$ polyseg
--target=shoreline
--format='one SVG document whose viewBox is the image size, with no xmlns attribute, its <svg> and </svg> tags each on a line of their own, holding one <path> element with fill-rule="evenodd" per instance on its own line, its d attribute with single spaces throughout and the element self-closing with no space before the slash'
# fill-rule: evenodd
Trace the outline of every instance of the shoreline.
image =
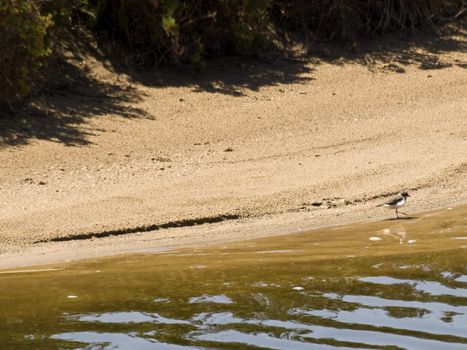
<svg viewBox="0 0 467 350">
<path fill-rule="evenodd" d="M 312 233 L 322 229 L 331 229 L 339 227 L 382 222 L 386 221 L 392 223 L 403 222 L 407 219 L 396 220 L 391 216 L 380 213 L 374 217 L 358 218 L 353 212 L 354 220 L 348 220 L 348 215 L 339 215 L 340 218 L 331 224 L 317 223 L 300 226 L 299 219 L 304 225 L 303 216 L 297 217 L 284 217 L 280 215 L 273 218 L 250 219 L 245 222 L 223 223 L 211 224 L 207 227 L 188 227 L 175 229 L 171 228 L 159 232 L 135 233 L 125 237 L 113 236 L 95 239 L 48 243 L 42 243 L 35 246 L 29 246 L 20 251 L 1 254 L 0 263 L 0 274 L 19 272 L 29 272 L 42 271 L 46 269 L 61 269 L 68 264 L 83 261 L 144 254 L 156 254 L 169 251 L 188 248 L 198 249 L 202 247 L 217 246 L 235 242 L 240 243 L 262 238 L 291 235 L 299 233 Z M 413 220 L 430 215 L 435 215 L 454 208 L 467 206 L 467 197 L 458 202 L 446 201 L 444 206 L 409 214 L 408 219 Z M 231 235 L 241 233 L 243 235 L 232 238 Z M 267 227 L 262 231 L 258 231 L 262 227 Z M 372 207 L 370 212 L 376 212 Z M 447 206 L 449 202 L 452 206 Z M 214 235 L 213 231 L 218 231 Z"/>
</svg>

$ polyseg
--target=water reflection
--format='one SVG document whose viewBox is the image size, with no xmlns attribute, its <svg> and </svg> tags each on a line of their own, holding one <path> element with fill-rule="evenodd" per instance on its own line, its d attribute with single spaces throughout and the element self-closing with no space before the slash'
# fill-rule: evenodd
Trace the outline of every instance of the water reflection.
<svg viewBox="0 0 467 350">
<path fill-rule="evenodd" d="M 467 283 L 467 275 L 463 275 L 459 276 L 455 278 L 454 277 L 454 281 L 458 282 Z"/>
<path fill-rule="evenodd" d="M 424 332 L 429 334 L 450 335 L 458 336 L 465 332 L 467 323 L 467 316 L 458 314 L 449 323 L 442 320 L 443 314 L 430 313 L 422 309 L 405 310 L 397 306 L 392 310 L 388 309 L 370 308 L 360 307 L 351 311 L 341 310 L 295 310 L 293 315 L 307 315 L 327 319 L 331 319 L 336 322 L 354 325 L 358 324 L 376 327 L 386 327 L 401 331 L 406 330 Z"/>
<path fill-rule="evenodd" d="M 133 311 L 134 312 L 113 312 L 101 314 L 79 315 L 75 318 L 80 321 L 87 322 L 117 323 L 135 323 L 152 322 L 162 324 L 189 324 L 188 321 L 174 319 L 163 317 L 156 313 L 152 314 Z"/>
<path fill-rule="evenodd" d="M 233 302 L 230 298 L 224 295 L 216 295 L 212 296 L 206 295 L 202 295 L 204 296 L 194 297 L 190 298 L 189 301 L 190 304 L 197 303 L 207 303 L 226 304 L 232 304 Z"/>
<path fill-rule="evenodd" d="M 76 342 L 88 343 L 97 345 L 99 346 L 88 347 L 85 349 L 111 349 L 134 350 L 172 350 L 203 349 L 198 347 L 193 347 L 162 343 L 152 339 L 143 338 L 134 333 L 126 334 L 117 333 L 81 332 L 73 332 L 71 333 L 64 333 L 52 336 L 53 339 Z"/>
<path fill-rule="evenodd" d="M 432 295 L 448 295 L 462 297 L 467 297 L 467 289 L 461 288 L 451 288 L 444 285 L 438 282 L 401 279 L 394 278 L 385 276 L 374 276 L 361 278 L 359 280 L 363 282 L 378 284 L 389 285 L 405 284 L 417 291 L 423 292 Z"/>
<path fill-rule="evenodd" d="M 273 336 L 268 333 L 259 332 L 253 333 L 248 333 L 233 330 L 229 330 L 216 333 L 211 333 L 199 335 L 194 338 L 210 342 L 247 345 L 269 349 L 288 350 L 292 349 L 299 350 L 310 350 L 308 349 L 327 350 L 336 349 L 336 346 L 322 344 L 314 342 L 310 343 L 305 340 L 303 336 L 297 336 L 296 340 L 294 339 L 295 333 L 284 335 L 277 337 Z M 368 349 L 366 348 L 339 346 L 339 349 L 343 350 L 356 349 Z"/>
<path fill-rule="evenodd" d="M 0 274 L 0 349 L 97 349 L 101 350 L 178 349 L 381 349 L 467 349 L 467 262 L 462 240 L 452 239 L 464 235 L 465 209 L 450 210 L 446 216 L 433 216 L 387 227 L 387 222 L 312 232 L 200 250 L 186 250 L 162 254 L 83 263 L 64 270 L 44 271 L 33 274 Z M 376 236 L 381 240 L 368 240 Z M 439 232 L 449 226 L 450 230 Z"/>
<path fill-rule="evenodd" d="M 407 231 L 404 225 L 400 224 L 397 224 L 381 230 L 378 233 L 379 236 L 386 236 L 398 241 L 401 244 L 405 243 L 412 244 L 410 243 L 415 243 L 414 240 L 409 240 L 408 237 Z"/>
</svg>

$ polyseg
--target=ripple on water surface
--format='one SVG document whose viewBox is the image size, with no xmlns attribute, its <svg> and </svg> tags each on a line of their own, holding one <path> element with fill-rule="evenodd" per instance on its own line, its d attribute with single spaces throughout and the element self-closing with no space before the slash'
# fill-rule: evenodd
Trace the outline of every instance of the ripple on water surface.
<svg viewBox="0 0 467 350">
<path fill-rule="evenodd" d="M 464 235 L 466 207 L 398 223 L 384 222 L 321 230 L 211 248 L 166 253 L 81 263 L 59 270 L 55 269 L 24 273 L 0 274 L 0 349 L 95 349 L 160 350 L 199 349 L 340 349 L 467 349 L 467 264 Z"/>
</svg>

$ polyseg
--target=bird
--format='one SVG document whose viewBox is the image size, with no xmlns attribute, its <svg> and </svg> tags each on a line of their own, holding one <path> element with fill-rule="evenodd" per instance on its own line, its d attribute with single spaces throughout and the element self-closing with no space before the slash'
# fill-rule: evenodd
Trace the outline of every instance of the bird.
<svg viewBox="0 0 467 350">
<path fill-rule="evenodd" d="M 407 198 L 411 196 L 406 192 L 402 192 L 397 196 L 386 202 L 377 206 L 377 207 L 381 207 L 382 206 L 389 209 L 395 209 L 396 213 L 397 219 L 399 219 L 399 214 L 398 209 L 405 205 L 409 199 Z M 403 213 L 401 214 L 408 215 L 404 213 Z"/>
</svg>

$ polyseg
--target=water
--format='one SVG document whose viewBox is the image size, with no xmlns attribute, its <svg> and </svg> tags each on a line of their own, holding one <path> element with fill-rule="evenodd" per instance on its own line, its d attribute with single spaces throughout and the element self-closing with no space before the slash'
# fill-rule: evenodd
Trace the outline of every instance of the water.
<svg viewBox="0 0 467 350">
<path fill-rule="evenodd" d="M 324 349 L 467 349 L 467 206 L 409 220 L 389 221 L 343 227 L 199 249 L 187 249 L 152 255 L 139 255 L 84 262 L 28 273 L 0 273 L 0 349 L 126 349 L 130 350 L 159 349 L 165 350 L 208 349 Z"/>
</svg>

